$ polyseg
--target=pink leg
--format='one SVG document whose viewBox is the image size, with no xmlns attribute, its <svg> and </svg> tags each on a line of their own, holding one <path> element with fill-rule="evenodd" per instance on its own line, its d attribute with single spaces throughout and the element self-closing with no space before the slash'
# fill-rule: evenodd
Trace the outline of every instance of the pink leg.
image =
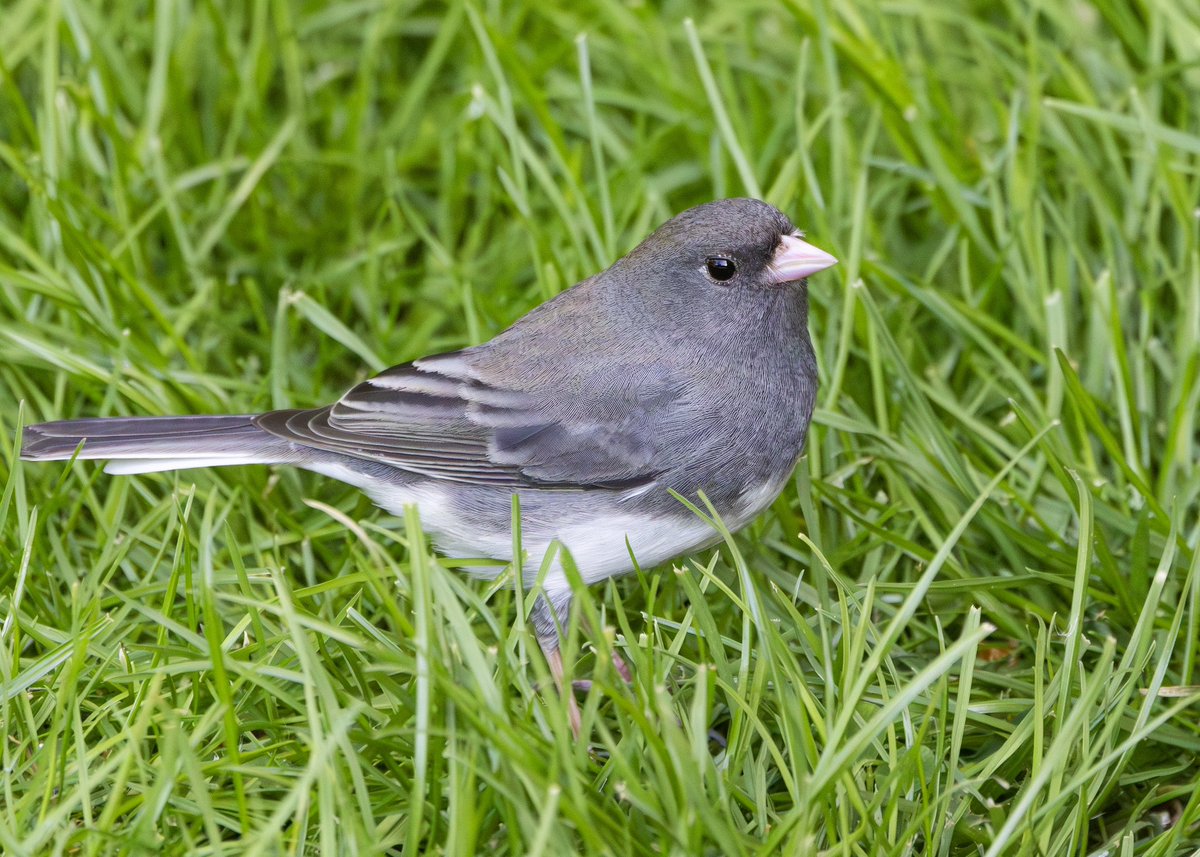
<svg viewBox="0 0 1200 857">
<path fill-rule="evenodd" d="M 624 660 L 615 649 L 612 653 L 612 662 L 614 667 L 625 683 L 628 685 L 632 684 L 632 674 L 630 669 Z M 572 687 L 576 690 L 582 692 L 589 692 L 593 686 L 592 680 L 576 680 L 572 682 Z"/>
<path fill-rule="evenodd" d="M 543 650 L 558 691 L 566 703 L 570 725 L 574 736 L 577 740 L 581 733 L 581 714 L 578 703 L 573 694 L 564 685 L 564 667 L 560 650 L 556 646 L 552 651 Z"/>
<path fill-rule="evenodd" d="M 615 648 L 612 653 L 612 662 L 615 668 L 626 684 L 632 684 L 632 676 L 631 671 L 622 657 Z"/>
</svg>

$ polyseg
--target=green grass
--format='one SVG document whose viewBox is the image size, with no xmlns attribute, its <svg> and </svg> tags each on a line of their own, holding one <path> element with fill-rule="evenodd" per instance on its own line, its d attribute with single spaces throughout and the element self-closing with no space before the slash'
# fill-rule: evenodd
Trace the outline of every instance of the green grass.
<svg viewBox="0 0 1200 857">
<path fill-rule="evenodd" d="M 1200 849 L 1200 442 L 1200 11 L 1195 2 L 777 3 L 678 4 L 169 2 L 150 4 L 7 0 L 0 22 L 0 846 L 2 854 L 474 854 L 1185 855 Z M 676 210 L 716 197 L 754 193 L 782 207 L 842 264 L 812 281 L 812 323 L 824 383 L 807 456 L 772 511 L 717 549 L 580 594 L 585 629 L 568 642 L 568 660 L 597 686 L 582 702 L 588 741 L 574 741 L 513 591 L 466 578 L 431 553 L 415 520 L 388 519 L 351 489 L 302 473 L 254 468 L 113 479 L 93 464 L 17 464 L 20 423 L 85 415 L 243 412 L 324 403 L 376 368 L 486 339 L 534 305 L 609 263 Z M 627 688 L 607 663 L 615 647 L 637 672 Z"/>
</svg>

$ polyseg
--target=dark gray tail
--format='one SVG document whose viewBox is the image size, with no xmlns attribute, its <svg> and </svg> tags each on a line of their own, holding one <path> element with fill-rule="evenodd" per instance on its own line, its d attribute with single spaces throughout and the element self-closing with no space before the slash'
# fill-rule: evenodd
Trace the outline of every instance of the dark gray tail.
<svg viewBox="0 0 1200 857">
<path fill-rule="evenodd" d="M 285 462 L 296 456 L 289 443 L 258 428 L 250 415 L 202 416 L 86 419 L 51 422 L 28 426 L 24 430 L 21 458 L 28 460 L 65 460 L 77 455 L 82 459 L 109 459 L 106 472 L 125 474 L 188 468 L 243 464 L 265 464 Z"/>
</svg>

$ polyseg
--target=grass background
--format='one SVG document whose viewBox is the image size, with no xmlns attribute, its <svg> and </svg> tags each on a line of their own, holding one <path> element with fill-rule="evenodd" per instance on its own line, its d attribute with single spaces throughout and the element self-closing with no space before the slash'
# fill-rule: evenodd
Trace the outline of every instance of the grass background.
<svg viewBox="0 0 1200 857">
<path fill-rule="evenodd" d="M 1196 407 L 1200 392 L 1200 11 L 1193 0 L 1058 2 L 481 3 L 6 0 L 0 25 L 0 852 L 7 854 L 898 854 L 1177 855 L 1200 849 L 1200 597 Z M 842 264 L 812 281 L 812 320 L 823 384 L 807 457 L 773 509 L 723 548 L 582 595 L 596 632 L 573 637 L 567 659 L 598 685 L 583 703 L 588 742 L 572 740 L 514 593 L 464 578 L 431 555 L 415 520 L 387 519 L 352 490 L 307 474 L 254 468 L 111 479 L 94 464 L 17 465 L 19 423 L 84 415 L 240 412 L 324 403 L 373 369 L 485 339 L 544 299 L 609 263 L 676 210 L 719 196 L 750 194 L 780 205 Z M 615 645 L 637 671 L 627 688 L 606 664 Z"/>
</svg>

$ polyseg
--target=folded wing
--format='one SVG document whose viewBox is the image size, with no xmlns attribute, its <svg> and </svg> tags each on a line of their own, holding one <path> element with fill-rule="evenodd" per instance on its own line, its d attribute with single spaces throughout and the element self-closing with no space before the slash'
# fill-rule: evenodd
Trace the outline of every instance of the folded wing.
<svg viewBox="0 0 1200 857">
<path fill-rule="evenodd" d="M 514 489 L 531 486 L 576 490 L 637 486 L 654 480 L 659 473 L 654 466 L 657 418 L 667 413 L 678 394 L 668 384 L 647 382 L 645 374 L 632 383 L 628 377 L 611 389 L 546 388 L 535 391 L 508 389 L 488 381 L 471 365 L 466 352 L 455 352 L 395 367 L 356 386 L 336 403 L 321 409 L 278 411 L 254 417 L 255 425 L 281 438 L 311 447 L 379 462 L 408 472 L 449 481 Z"/>
</svg>

